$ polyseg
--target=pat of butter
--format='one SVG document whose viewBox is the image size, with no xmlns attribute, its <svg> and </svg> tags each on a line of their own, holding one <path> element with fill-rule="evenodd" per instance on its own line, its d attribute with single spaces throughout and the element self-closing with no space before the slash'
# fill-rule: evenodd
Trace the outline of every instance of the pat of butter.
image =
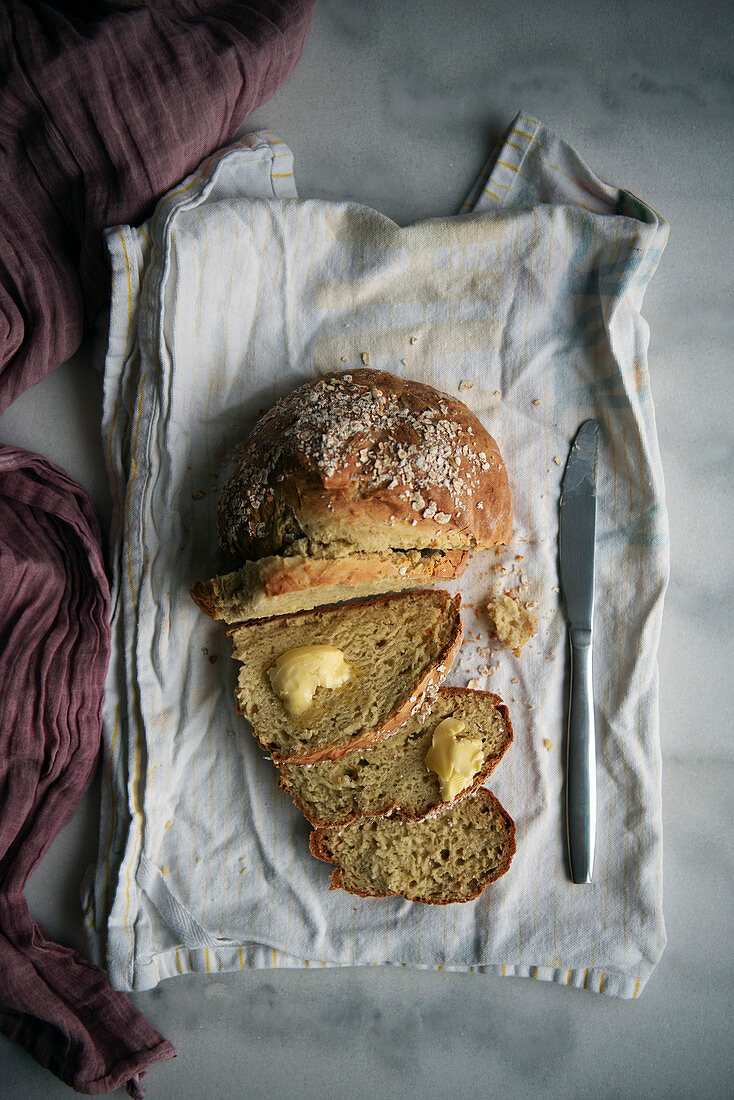
<svg viewBox="0 0 734 1100">
<path fill-rule="evenodd" d="M 350 679 L 351 673 L 342 651 L 335 647 L 326 645 L 312 645 L 291 649 L 282 654 L 268 673 L 274 691 L 290 714 L 298 715 L 304 712 L 311 704 L 317 688 L 322 687 L 331 689 L 341 687 Z"/>
<path fill-rule="evenodd" d="M 440 722 L 433 733 L 432 745 L 425 757 L 425 762 L 428 768 L 437 774 L 440 786 L 440 795 L 443 802 L 450 802 L 468 786 L 482 765 L 482 743 L 480 739 L 458 738 L 467 728 L 466 723 L 461 720 L 450 717 Z"/>
</svg>

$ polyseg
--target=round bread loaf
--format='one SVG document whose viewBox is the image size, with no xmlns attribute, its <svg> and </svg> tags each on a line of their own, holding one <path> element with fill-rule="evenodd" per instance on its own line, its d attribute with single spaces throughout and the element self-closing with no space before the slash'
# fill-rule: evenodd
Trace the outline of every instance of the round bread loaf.
<svg viewBox="0 0 734 1100">
<path fill-rule="evenodd" d="M 345 552 L 396 549 L 472 549 L 506 544 L 511 537 L 512 509 L 508 476 L 496 443 L 476 416 L 460 401 L 425 385 L 369 368 L 329 374 L 293 390 L 262 416 L 244 445 L 236 470 L 223 489 L 219 506 L 219 539 L 224 550 L 248 560 L 279 553 L 297 538 L 307 538 L 313 546 L 343 547 Z"/>
</svg>

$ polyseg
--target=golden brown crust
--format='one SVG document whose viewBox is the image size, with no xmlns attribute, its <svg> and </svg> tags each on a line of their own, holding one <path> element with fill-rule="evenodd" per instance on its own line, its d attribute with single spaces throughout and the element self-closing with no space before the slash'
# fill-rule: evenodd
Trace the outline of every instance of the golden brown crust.
<svg viewBox="0 0 734 1100">
<path fill-rule="evenodd" d="M 329 834 L 336 830 L 316 829 L 312 832 L 309 842 L 311 852 L 317 858 L 325 862 L 337 864 L 331 875 L 331 889 L 342 889 L 351 894 L 364 898 L 385 898 L 395 896 L 404 897 L 410 901 L 423 904 L 435 904 L 439 905 L 473 901 L 480 896 L 489 884 L 497 880 L 508 870 L 516 851 L 515 823 L 496 797 L 485 788 L 480 787 L 473 797 L 483 799 L 502 819 L 509 832 L 509 841 L 502 863 L 480 882 L 476 891 L 466 897 L 424 898 L 403 893 L 388 892 L 382 893 L 367 893 L 347 887 L 344 882 L 342 870 L 328 846 Z"/>
<path fill-rule="evenodd" d="M 505 723 L 507 737 L 501 749 L 486 758 L 481 768 L 472 781 L 471 785 L 462 790 L 451 803 L 439 803 L 431 808 L 425 813 L 416 813 L 394 801 L 380 812 L 371 814 L 355 810 L 339 821 L 327 821 L 312 816 L 292 786 L 280 772 L 277 786 L 290 795 L 294 803 L 315 829 L 341 828 L 360 818 L 365 819 L 373 819 L 390 816 L 407 821 L 419 821 L 438 810 L 442 809 L 475 792 L 493 772 L 514 740 L 514 734 L 508 710 L 501 698 L 497 694 L 456 687 L 442 687 L 438 691 L 438 697 L 454 694 L 464 696 L 468 693 L 475 695 L 488 695 Z"/>
<path fill-rule="evenodd" d="M 429 561 L 412 564 L 408 561 L 402 562 L 375 554 L 350 554 L 334 558 L 325 557 L 311 558 L 303 556 L 293 559 L 286 557 L 270 557 L 260 569 L 260 579 L 267 596 L 273 596 L 324 585 L 356 585 L 393 577 L 415 577 L 417 582 L 439 579 L 455 579 L 463 573 L 468 557 L 468 551 L 454 550 L 436 556 Z"/>
<path fill-rule="evenodd" d="M 210 617 L 215 620 L 219 618 L 215 584 L 213 580 L 204 581 L 196 580 L 190 591 L 190 595 L 192 599 L 203 612 Z"/>
<path fill-rule="evenodd" d="M 369 594 L 369 585 L 384 592 L 392 582 L 399 588 L 455 579 L 461 576 L 469 559 L 469 550 L 451 550 L 420 554 L 416 551 L 382 554 L 356 553 L 334 556 L 327 553 L 316 557 L 299 554 L 284 556 L 271 556 L 244 564 L 240 570 L 204 581 L 198 579 L 190 590 L 191 598 L 204 613 L 214 619 L 224 618 L 233 623 L 231 608 L 223 609 L 223 603 L 232 603 L 233 584 L 241 572 L 247 571 L 246 586 L 256 579 L 260 586 L 259 604 L 286 594 L 314 592 L 310 606 L 319 606 L 317 589 L 362 586 L 362 595 Z M 246 605 L 239 611 L 238 622 L 267 615 L 266 607 L 260 606 L 259 613 L 247 609 L 248 600 L 254 603 L 255 595 L 251 587 L 240 600 Z M 229 588 L 229 601 L 225 594 Z M 330 603 L 335 598 L 330 593 Z M 344 599 L 350 598 L 345 592 Z"/>
<path fill-rule="evenodd" d="M 262 417 L 244 445 L 238 466 L 222 491 L 219 509 L 220 545 L 233 554 L 252 559 L 280 552 L 290 541 L 304 536 L 316 545 L 344 543 L 366 550 L 388 548 L 476 548 L 508 543 L 511 534 L 512 510 L 509 481 L 497 444 L 478 419 L 463 403 L 428 386 L 370 368 L 334 373 L 308 383 L 284 397 Z"/>
<path fill-rule="evenodd" d="M 308 753 L 300 752 L 284 756 L 261 738 L 250 722 L 251 730 L 256 741 L 269 753 L 274 764 L 312 764 L 327 760 L 337 760 L 351 750 L 365 748 L 379 743 L 396 730 L 432 696 L 449 673 L 454 660 L 463 640 L 463 624 L 460 613 L 461 596 L 457 595 L 452 598 L 444 590 L 421 590 L 423 595 L 447 598 L 447 604 L 455 612 L 451 635 L 432 667 L 427 670 L 416 686 L 412 694 L 397 707 L 379 727 L 369 730 L 343 744 L 331 745 Z M 332 604 L 301 612 L 296 612 L 268 618 L 268 625 L 276 627 L 281 622 L 292 621 L 300 616 L 321 616 L 341 606 Z M 369 597 L 356 603 L 372 606 L 409 597 L 414 594 L 415 589 L 400 593 Z M 226 631 L 230 638 L 239 627 L 235 625 Z"/>
</svg>

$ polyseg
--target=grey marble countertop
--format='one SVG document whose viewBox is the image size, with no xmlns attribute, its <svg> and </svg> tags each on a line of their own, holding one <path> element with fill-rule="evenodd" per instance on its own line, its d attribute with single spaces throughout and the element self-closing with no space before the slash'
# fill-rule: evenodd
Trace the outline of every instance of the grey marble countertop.
<svg viewBox="0 0 734 1100">
<path fill-rule="evenodd" d="M 734 84 L 730 4 L 714 0 L 683 6 L 671 0 L 601 5 L 572 1 L 499 6 L 473 0 L 454 3 L 321 0 L 301 65 L 289 83 L 247 125 L 275 130 L 293 148 L 301 197 L 354 198 L 403 223 L 457 210 L 500 132 L 522 108 L 570 141 L 597 174 L 642 196 L 670 221 L 670 242 L 644 301 L 651 332 L 649 359 L 670 514 L 672 565 L 660 655 L 665 844 L 664 875 L 668 947 L 639 1002 L 622 1002 L 538 982 L 458 974 L 359 969 L 260 972 L 172 979 L 133 1000 L 179 1049 L 178 1059 L 151 1068 L 148 1097 L 337 1098 L 412 1096 L 695 1097 L 705 1100 L 732 1095 L 733 948 L 732 737 L 726 684 L 732 677 L 734 599 L 732 493 L 734 374 L 732 370 L 732 179 L 734 175 Z M 98 428 L 102 385 L 85 349 L 0 417 L 0 439 L 42 452 L 89 488 L 105 526 L 111 511 Z M 83 949 L 78 893 L 83 871 L 95 858 L 99 794 L 95 785 L 34 876 L 26 892 L 32 912 L 60 942 Z M 18 1049 L 0 1038 L 0 1095 L 32 1100 L 68 1095 L 70 1091 Z"/>
</svg>

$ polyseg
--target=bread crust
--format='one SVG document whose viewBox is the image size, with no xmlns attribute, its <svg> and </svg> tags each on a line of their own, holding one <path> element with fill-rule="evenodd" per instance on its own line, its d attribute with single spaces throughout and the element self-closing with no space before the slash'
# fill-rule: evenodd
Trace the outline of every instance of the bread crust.
<svg viewBox="0 0 734 1100">
<path fill-rule="evenodd" d="M 343 827 L 358 819 L 375 819 L 392 816 L 400 820 L 417 822 L 435 814 L 473 793 L 480 788 L 499 763 L 514 740 L 514 734 L 508 710 L 501 697 L 493 693 L 455 687 L 441 686 L 436 697 L 455 695 L 465 696 L 468 694 L 489 696 L 502 717 L 506 728 L 507 738 L 500 751 L 486 758 L 481 768 L 468 787 L 463 790 L 450 802 L 438 802 L 424 813 L 416 813 L 394 801 L 382 812 L 369 814 L 356 809 L 339 821 L 328 821 L 311 816 L 297 793 L 284 776 L 280 772 L 277 786 L 290 795 L 294 803 L 314 828 L 324 830 Z"/>
<path fill-rule="evenodd" d="M 423 561 L 413 566 L 407 561 L 400 565 L 390 558 L 382 558 L 376 554 L 350 554 L 334 558 L 323 557 L 313 558 L 303 556 L 294 561 L 287 557 L 266 559 L 268 563 L 260 569 L 260 578 L 267 596 L 272 596 L 319 586 L 336 584 L 355 585 L 388 578 L 415 577 L 417 583 L 434 579 L 455 579 L 463 573 L 468 557 L 468 550 L 452 550 L 427 561 Z"/>
<path fill-rule="evenodd" d="M 342 585 L 349 587 L 393 580 L 399 586 L 428 584 L 438 580 L 452 580 L 461 576 L 468 562 L 469 550 L 450 550 L 412 561 L 409 554 L 384 556 L 376 553 L 355 553 L 337 556 L 321 555 L 313 558 L 303 554 L 284 556 L 270 556 L 242 566 L 257 576 L 265 597 L 271 598 L 296 592 L 307 592 L 320 587 Z M 224 617 L 220 614 L 222 598 L 221 584 L 237 574 L 233 573 L 226 576 L 196 581 L 190 590 L 190 597 L 204 613 L 215 620 Z M 242 616 L 241 622 L 263 615 Z"/>
<path fill-rule="evenodd" d="M 344 882 L 342 869 L 328 847 L 329 835 L 338 829 L 316 829 L 312 832 L 309 842 L 311 853 L 322 861 L 336 865 L 331 874 L 330 890 L 339 889 L 363 898 L 372 898 L 403 897 L 415 903 L 441 905 L 473 901 L 481 895 L 489 884 L 495 881 L 507 872 L 516 851 L 515 823 L 496 797 L 485 788 L 480 787 L 476 792 L 474 797 L 480 798 L 497 812 L 504 822 L 509 832 L 508 846 L 501 864 L 480 882 L 476 891 L 465 897 L 427 898 L 389 891 L 384 893 L 366 893 L 359 890 L 349 888 Z"/>
<path fill-rule="evenodd" d="M 217 593 L 215 579 L 204 581 L 196 580 L 190 590 L 191 599 L 196 603 L 200 610 L 210 617 L 215 620 L 219 618 Z"/>
<path fill-rule="evenodd" d="M 446 596 L 455 613 L 451 634 L 435 662 L 423 675 L 410 696 L 395 708 L 380 726 L 367 730 L 345 743 L 327 746 L 309 752 L 297 752 L 284 756 L 262 739 L 250 722 L 252 733 L 255 739 L 270 756 L 274 763 L 301 764 L 312 764 L 327 760 L 336 760 L 350 751 L 378 744 L 401 726 L 437 692 L 440 685 L 449 673 L 454 660 L 463 640 L 463 624 L 460 613 L 461 598 L 459 594 L 452 598 L 444 590 L 420 590 L 432 595 Z M 332 604 L 305 611 L 280 615 L 267 619 L 268 624 L 274 626 L 283 621 L 291 621 L 305 615 L 321 617 L 328 612 L 339 609 L 344 605 Z M 404 592 L 371 597 L 352 603 L 374 606 L 414 595 L 415 589 Z M 227 635 L 231 638 L 238 628 L 234 626 L 227 630 Z M 242 714 L 237 703 L 238 713 Z"/>
<path fill-rule="evenodd" d="M 260 419 L 244 445 L 237 468 L 224 487 L 219 502 L 219 538 L 224 550 L 250 560 L 279 553 L 293 540 L 304 536 L 315 545 L 346 544 L 365 550 L 395 548 L 475 549 L 508 543 L 512 528 L 512 500 L 506 470 L 496 443 L 478 418 L 460 401 L 425 384 L 399 378 L 389 373 L 366 368 L 331 373 L 291 391 Z"/>
</svg>

